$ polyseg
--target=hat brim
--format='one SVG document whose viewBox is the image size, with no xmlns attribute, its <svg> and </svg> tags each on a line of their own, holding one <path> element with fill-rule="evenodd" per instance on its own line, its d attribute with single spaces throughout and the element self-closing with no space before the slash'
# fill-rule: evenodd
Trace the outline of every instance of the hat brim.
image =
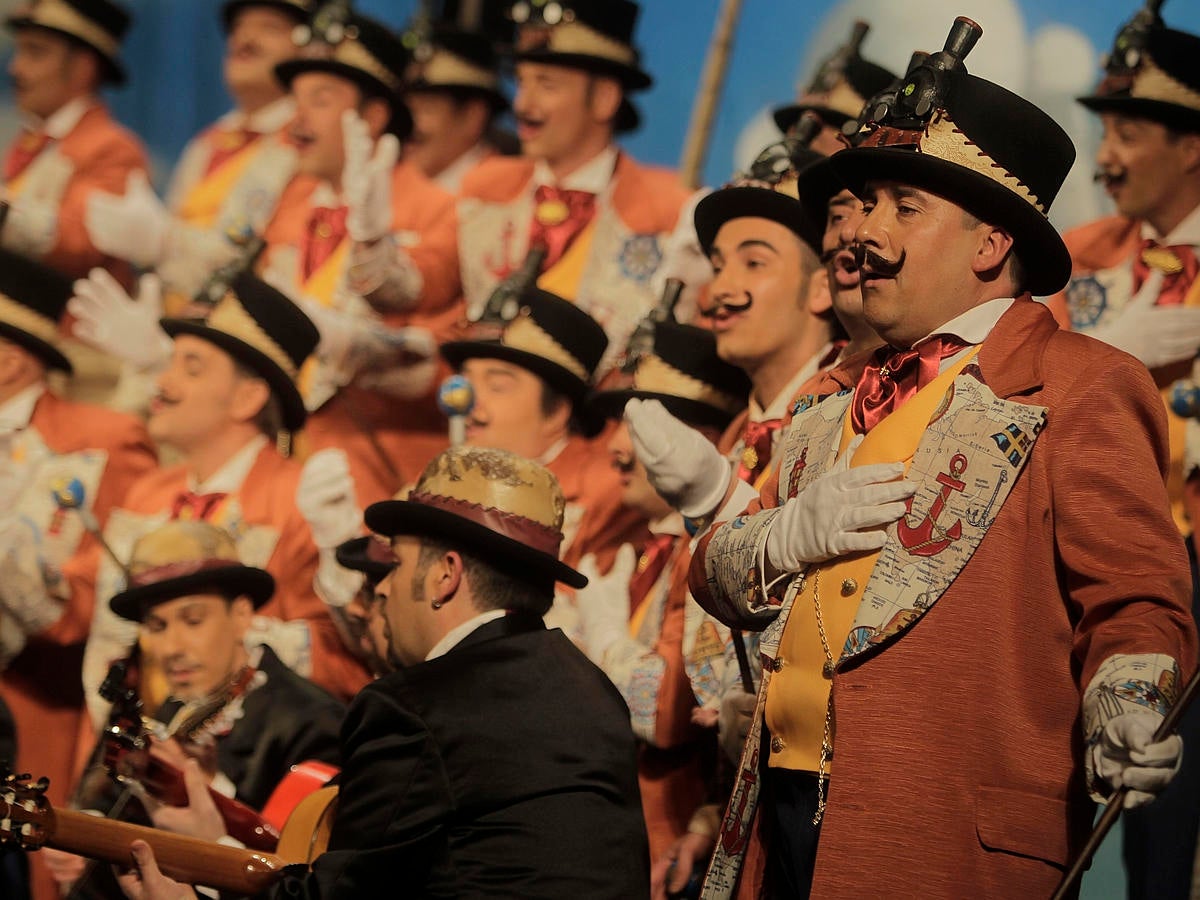
<svg viewBox="0 0 1200 900">
<path fill-rule="evenodd" d="M 115 614 L 130 621 L 141 622 L 149 609 L 161 603 L 192 595 L 212 593 L 235 597 L 246 596 L 257 610 L 270 600 L 275 590 L 275 579 L 265 570 L 234 563 L 226 567 L 212 568 L 124 590 L 111 597 L 109 606 Z"/>
<path fill-rule="evenodd" d="M 869 181 L 897 181 L 924 189 L 950 200 L 986 222 L 1004 227 L 1014 238 L 1014 248 L 1025 274 L 1025 289 L 1038 296 L 1051 296 L 1067 284 L 1072 268 L 1070 255 L 1060 234 L 1047 218 L 1026 200 L 992 179 L 953 163 L 916 151 L 887 148 L 850 148 L 829 157 L 835 172 L 849 190 L 861 198 L 864 186 Z"/>
<path fill-rule="evenodd" d="M 639 91 L 649 89 L 653 84 L 653 77 L 638 66 L 619 62 L 585 54 L 564 53 L 543 49 L 535 49 L 516 53 L 513 58 L 515 62 L 529 62 L 578 69 L 598 75 L 615 78 L 628 91 Z"/>
<path fill-rule="evenodd" d="M 52 345 L 28 332 L 4 322 L 0 322 L 0 335 L 18 345 L 39 358 L 48 368 L 62 371 L 69 375 L 74 373 L 72 364 L 62 352 Z"/>
<path fill-rule="evenodd" d="M 847 189 L 842 179 L 836 172 L 831 161 L 831 157 L 827 157 L 803 169 L 797 178 L 797 189 L 800 202 L 805 206 L 809 218 L 824 225 L 828 222 L 828 207 L 830 199 Z"/>
<path fill-rule="evenodd" d="M 1115 96 L 1088 96 L 1076 98 L 1077 102 L 1095 113 L 1111 113 L 1153 121 L 1177 131 L 1190 132 L 1200 132 L 1200 111 L 1174 103 L 1144 98 L 1117 95 Z"/>
<path fill-rule="evenodd" d="M 357 68 L 334 59 L 293 59 L 277 64 L 274 71 L 278 81 L 290 92 L 295 77 L 308 72 L 318 72 L 337 76 L 353 82 L 367 96 L 385 100 L 391 106 L 392 116 L 387 128 L 388 132 L 403 140 L 411 134 L 413 124 L 411 114 L 399 95 L 382 81 Z"/>
<path fill-rule="evenodd" d="M 530 371 L 546 382 L 549 386 L 569 399 L 576 413 L 581 412 L 589 387 L 587 383 L 562 366 L 546 358 L 527 351 L 504 345 L 497 341 L 452 341 L 441 345 L 440 351 L 444 359 L 454 368 L 459 369 L 465 361 L 472 359 L 495 359 L 514 364 Z"/>
<path fill-rule="evenodd" d="M 194 336 L 214 344 L 253 370 L 264 379 L 280 402 L 284 427 L 295 433 L 302 428 L 307 418 L 307 413 L 302 396 L 294 380 L 276 363 L 260 351 L 240 339 L 195 320 L 167 318 L 160 320 L 160 326 L 172 339 L 181 334 Z"/>
<path fill-rule="evenodd" d="M 390 500 L 374 503 L 364 511 L 365 524 L 375 533 L 389 537 L 409 535 L 425 538 L 445 539 L 507 574 L 536 585 L 558 581 L 575 588 L 587 586 L 587 578 L 552 555 L 537 550 L 524 543 L 500 534 L 487 527 L 444 510 L 411 501 Z"/>
<path fill-rule="evenodd" d="M 481 87 L 477 85 L 455 84 L 435 84 L 420 80 L 407 83 L 404 90 L 404 97 L 413 94 L 439 94 L 446 95 L 460 101 L 464 101 L 478 98 L 484 100 L 489 106 L 494 114 L 505 112 L 510 108 L 510 101 L 506 96 L 497 90 Z"/>
<path fill-rule="evenodd" d="M 11 30 L 35 28 L 66 38 L 93 51 L 102 63 L 101 81 L 116 87 L 124 86 L 127 81 L 127 73 L 121 61 L 102 50 L 89 41 L 72 32 L 39 22 L 27 16 L 10 16 L 5 21 L 6 26 Z"/>
<path fill-rule="evenodd" d="M 622 416 L 627 402 L 632 399 L 659 400 L 672 415 L 690 425 L 701 427 L 712 427 L 724 430 L 734 418 L 734 414 L 700 401 L 658 392 L 632 389 L 597 392 L 589 400 L 589 406 L 594 415 L 616 420 Z"/>
<path fill-rule="evenodd" d="M 776 108 L 772 113 L 774 121 L 780 131 L 785 134 L 798 123 L 805 112 L 812 111 L 829 127 L 840 129 L 845 122 L 849 121 L 852 117 L 843 112 L 830 107 L 807 104 L 794 104 Z"/>
<path fill-rule="evenodd" d="M 742 218 L 762 218 L 777 222 L 792 231 L 819 256 L 821 251 L 825 217 L 823 213 L 814 220 L 805 205 L 786 195 L 766 188 L 750 186 L 720 188 L 700 200 L 695 209 L 694 222 L 700 245 L 706 254 L 710 253 L 714 242 L 722 226 L 732 220 Z"/>
<path fill-rule="evenodd" d="M 339 545 L 335 550 L 335 556 L 338 563 L 345 568 L 354 571 L 363 573 L 371 584 L 378 584 L 389 574 L 393 566 L 371 558 L 368 549 L 374 538 L 370 536 L 365 536 L 351 539 Z"/>
</svg>

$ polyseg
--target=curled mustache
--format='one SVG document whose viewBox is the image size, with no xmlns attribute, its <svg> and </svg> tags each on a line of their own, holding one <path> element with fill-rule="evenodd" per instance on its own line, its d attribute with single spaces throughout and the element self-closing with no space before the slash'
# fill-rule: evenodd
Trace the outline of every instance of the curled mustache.
<svg viewBox="0 0 1200 900">
<path fill-rule="evenodd" d="M 745 302 L 741 304 L 732 304 L 719 299 L 711 309 L 704 310 L 700 310 L 699 314 L 702 318 L 711 319 L 716 318 L 723 313 L 730 314 L 735 314 L 747 311 L 753 306 L 753 299 L 749 292 L 744 292 L 745 298 Z"/>
<path fill-rule="evenodd" d="M 1093 175 L 1093 183 L 1108 184 L 1123 178 L 1125 173 L 1121 170 L 1106 168 L 1098 168 Z"/>
<path fill-rule="evenodd" d="M 902 250 L 898 260 L 892 261 L 876 253 L 863 244 L 855 244 L 853 248 L 856 263 L 859 269 L 869 276 L 887 278 L 895 278 L 900 272 L 904 265 L 906 258 L 906 250 Z"/>
</svg>

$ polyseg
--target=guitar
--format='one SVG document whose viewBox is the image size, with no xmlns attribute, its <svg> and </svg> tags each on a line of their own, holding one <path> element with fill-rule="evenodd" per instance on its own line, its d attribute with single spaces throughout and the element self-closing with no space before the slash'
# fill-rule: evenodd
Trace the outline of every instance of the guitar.
<svg viewBox="0 0 1200 900">
<path fill-rule="evenodd" d="M 16 845 L 32 851 L 44 846 L 107 862 L 127 865 L 131 858 L 129 848 L 132 841 L 142 839 L 152 847 L 162 872 L 175 880 L 253 896 L 265 890 L 282 877 L 286 865 L 309 864 L 326 849 L 338 789 L 329 786 L 309 795 L 296 806 L 281 833 L 278 848 L 275 854 L 230 847 L 143 826 L 134 825 L 52 806 L 45 798 L 46 778 L 33 783 L 29 776 L 6 775 L 0 785 L 0 845 Z"/>
</svg>

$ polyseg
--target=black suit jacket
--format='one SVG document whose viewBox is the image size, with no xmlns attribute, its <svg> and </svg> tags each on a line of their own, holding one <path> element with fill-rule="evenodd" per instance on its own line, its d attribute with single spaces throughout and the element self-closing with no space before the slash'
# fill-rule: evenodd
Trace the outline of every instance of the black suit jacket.
<svg viewBox="0 0 1200 900">
<path fill-rule="evenodd" d="M 636 776 L 635 745 L 624 701 L 602 672 L 590 663 L 559 630 L 548 631 L 537 617 L 510 615 L 484 625 L 442 657 L 396 672 L 365 688 L 351 704 L 343 730 L 343 775 L 329 851 L 318 859 L 310 875 L 284 882 L 281 895 L 323 898 L 418 897 L 443 898 L 573 898 L 635 900 L 649 895 L 648 849 Z"/>
</svg>

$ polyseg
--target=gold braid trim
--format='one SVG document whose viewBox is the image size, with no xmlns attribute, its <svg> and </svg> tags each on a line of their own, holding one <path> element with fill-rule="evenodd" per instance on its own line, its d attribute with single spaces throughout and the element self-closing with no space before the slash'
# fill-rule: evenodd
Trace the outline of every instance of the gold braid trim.
<svg viewBox="0 0 1200 900">
<path fill-rule="evenodd" d="M 293 380 L 297 377 L 297 368 L 285 351 L 277 344 L 248 312 L 233 293 L 229 292 L 213 309 L 204 323 L 209 327 L 234 337 L 262 353 L 278 366 Z"/>
<path fill-rule="evenodd" d="M 736 414 L 745 408 L 745 399 L 732 396 L 674 367 L 656 355 L 648 354 L 640 360 L 634 376 L 634 389 L 664 394 L 704 403 L 731 414 Z"/>
<path fill-rule="evenodd" d="M 13 18 L 28 19 L 30 23 L 61 31 L 76 37 L 108 56 L 114 58 L 118 56 L 120 47 L 119 41 L 115 37 L 71 6 L 61 0 L 40 0 L 15 11 Z"/>
<path fill-rule="evenodd" d="M 4 294 L 0 293 L 0 322 L 21 330 L 53 346 L 57 346 L 58 332 L 57 322 L 38 313 Z"/>
<path fill-rule="evenodd" d="M 586 383 L 590 381 L 590 375 L 585 366 L 547 332 L 538 325 L 527 312 L 524 311 L 507 326 L 501 336 L 501 345 L 515 349 L 521 350 L 546 359 L 559 365 Z"/>
<path fill-rule="evenodd" d="M 584 55 L 616 62 L 625 65 L 635 65 L 636 53 L 632 48 L 597 31 L 580 22 L 565 22 L 553 26 L 531 25 L 522 28 L 518 37 L 518 51 L 539 50 L 548 50 L 555 53 Z"/>
<path fill-rule="evenodd" d="M 330 56 L 331 59 L 363 72 L 380 82 L 394 93 L 398 93 L 402 86 L 399 78 L 385 66 L 358 41 L 348 38 L 337 45 Z"/>
<path fill-rule="evenodd" d="M 976 145 L 970 141 L 964 133 L 956 127 L 949 115 L 944 110 L 937 112 L 919 141 L 919 151 L 983 175 L 1008 189 L 1028 202 L 1044 215 L 1046 211 L 1044 206 L 1026 185 L 996 162 Z"/>
<path fill-rule="evenodd" d="M 1200 111 L 1200 91 L 1193 90 L 1164 71 L 1147 55 L 1134 78 L 1130 91 L 1132 97 L 1169 103 Z"/>
<path fill-rule="evenodd" d="M 410 71 L 409 81 L 421 81 L 431 87 L 470 87 L 488 90 L 496 90 L 498 86 L 498 77 L 493 71 L 472 64 L 458 56 L 443 50 L 436 50 L 428 60 L 414 65 Z"/>
</svg>

